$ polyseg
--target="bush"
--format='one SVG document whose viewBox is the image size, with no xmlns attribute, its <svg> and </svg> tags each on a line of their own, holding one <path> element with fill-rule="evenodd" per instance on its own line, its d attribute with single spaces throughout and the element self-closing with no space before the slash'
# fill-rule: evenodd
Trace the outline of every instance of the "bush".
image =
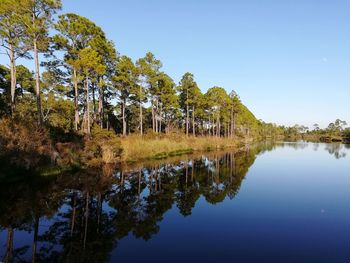
<svg viewBox="0 0 350 263">
<path fill-rule="evenodd" d="M 31 122 L 21 122 L 10 119 L 4 118 L 0 120 L 0 158 L 10 164 L 28 168 L 34 167 L 40 164 L 45 164 L 50 163 L 52 150 L 51 141 L 47 130 L 42 128 L 38 128 L 36 124 Z"/>
<path fill-rule="evenodd" d="M 103 163 L 114 163 L 119 160 L 123 150 L 121 146 L 121 143 L 119 138 L 114 131 L 109 131 L 105 129 L 101 129 L 99 126 L 94 126 L 92 130 L 91 138 L 88 138 L 85 143 L 84 154 L 85 159 L 88 165 L 93 166 L 99 165 Z"/>
<path fill-rule="evenodd" d="M 344 134 L 343 135 L 345 144 L 346 143 L 350 143 L 350 128 L 348 128 L 344 130 Z"/>
</svg>

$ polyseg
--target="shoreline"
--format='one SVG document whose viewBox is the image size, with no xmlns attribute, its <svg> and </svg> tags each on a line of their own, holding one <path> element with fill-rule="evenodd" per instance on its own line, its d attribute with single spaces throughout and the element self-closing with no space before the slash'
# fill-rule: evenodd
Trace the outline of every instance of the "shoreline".
<svg viewBox="0 0 350 263">
<path fill-rule="evenodd" d="M 242 146 L 256 141 L 252 138 L 238 138 L 240 137 L 233 138 L 213 137 L 203 136 L 193 137 L 191 136 L 187 137 L 181 136 L 177 137 L 167 136 L 163 136 L 159 138 L 145 138 L 138 136 L 132 135 L 121 139 L 121 143 L 123 150 L 121 157 L 118 163 L 134 163 L 139 161 L 150 160 L 165 159 L 171 157 L 178 156 L 200 152 L 209 152 L 219 150 L 240 148 Z"/>
</svg>

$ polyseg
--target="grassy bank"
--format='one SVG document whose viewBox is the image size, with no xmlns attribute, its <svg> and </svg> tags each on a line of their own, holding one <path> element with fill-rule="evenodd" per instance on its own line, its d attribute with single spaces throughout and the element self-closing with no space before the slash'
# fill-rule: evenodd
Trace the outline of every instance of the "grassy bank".
<svg viewBox="0 0 350 263">
<path fill-rule="evenodd" d="M 49 128 L 36 129 L 35 124 L 22 122 L 16 123 L 9 119 L 2 119 L 0 122 L 0 161 L 11 166 L 23 167 L 27 169 L 38 169 L 38 167 L 45 167 L 45 171 L 40 171 L 45 175 L 56 174 L 60 173 L 61 169 L 92 166 L 99 166 L 103 164 L 114 164 L 120 162 L 133 162 L 142 160 L 159 159 L 202 151 L 209 151 L 227 148 L 233 148 L 242 143 L 250 141 L 238 135 L 235 139 L 200 136 L 187 136 L 181 133 L 163 134 L 148 133 L 143 136 L 136 135 L 129 135 L 125 137 L 118 136 L 113 130 L 102 129 L 95 125 L 92 129 L 91 134 L 88 136 L 76 133 L 64 133 L 54 132 Z"/>
<path fill-rule="evenodd" d="M 164 136 L 151 138 L 147 137 L 141 137 L 136 135 L 132 135 L 121 139 L 121 142 L 123 153 L 121 157 L 122 161 L 130 162 L 148 159 L 158 159 L 201 151 L 208 151 L 220 149 L 238 147 L 239 144 L 244 143 L 244 139 L 239 139 L 208 137 Z"/>
</svg>

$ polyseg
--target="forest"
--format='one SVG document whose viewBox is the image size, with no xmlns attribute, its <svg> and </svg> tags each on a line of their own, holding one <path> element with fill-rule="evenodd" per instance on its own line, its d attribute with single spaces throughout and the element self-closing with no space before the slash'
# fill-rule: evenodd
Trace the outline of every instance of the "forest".
<svg viewBox="0 0 350 263">
<path fill-rule="evenodd" d="M 294 138 L 310 132 L 304 126 L 290 127 L 283 127 L 257 120 L 253 113 L 242 103 L 238 94 L 233 90 L 228 93 L 229 87 L 214 86 L 203 93 L 191 72 L 185 72 L 178 84 L 161 68 L 163 64 L 151 51 L 135 61 L 117 51 L 115 43 L 108 38 L 102 28 L 87 18 L 74 13 L 60 14 L 62 5 L 60 0 L 2 0 L 0 7 L 0 54 L 8 59 L 8 65 L 0 65 L 0 140 L 1 158 L 17 163 L 24 163 L 28 167 L 49 159 L 53 162 L 61 161 L 66 164 L 78 163 L 83 161 L 92 164 L 102 162 L 112 162 L 122 159 L 130 160 L 145 157 L 164 157 L 194 150 L 204 150 L 236 145 L 241 142 L 289 136 Z M 343 122 L 332 128 L 337 135 L 343 138 Z M 33 70 L 16 63 L 24 59 L 31 61 Z M 311 134 L 321 134 L 321 130 L 315 128 Z"/>
</svg>

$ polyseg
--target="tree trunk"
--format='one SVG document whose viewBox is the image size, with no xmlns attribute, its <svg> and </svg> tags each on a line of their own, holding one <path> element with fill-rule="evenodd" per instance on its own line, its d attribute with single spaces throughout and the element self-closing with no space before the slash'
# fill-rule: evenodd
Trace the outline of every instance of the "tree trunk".
<svg viewBox="0 0 350 263">
<path fill-rule="evenodd" d="M 153 99 L 151 103 L 152 118 L 152 129 L 154 133 L 155 131 L 155 119 L 154 106 Z"/>
<path fill-rule="evenodd" d="M 100 224 L 102 212 L 102 197 L 101 192 L 99 192 L 97 198 L 96 217 L 97 215 L 97 232 L 99 235 L 100 229 Z"/>
<path fill-rule="evenodd" d="M 231 107 L 231 116 L 230 131 L 230 136 L 232 139 L 233 135 L 233 116 L 234 114 L 233 107 Z"/>
<path fill-rule="evenodd" d="M 138 195 L 140 199 L 141 187 L 141 180 L 142 170 L 141 167 L 139 171 L 138 182 Z"/>
<path fill-rule="evenodd" d="M 187 101 L 186 102 L 186 136 L 188 136 L 189 128 L 189 106 Z M 187 99 L 188 101 L 188 93 L 187 95 Z"/>
<path fill-rule="evenodd" d="M 72 209 L 71 225 L 70 235 L 72 237 L 73 235 L 76 217 L 76 196 L 74 193 L 74 196 L 72 198 L 72 203 L 71 201 Z"/>
<path fill-rule="evenodd" d="M 192 158 L 191 163 L 192 163 L 191 170 L 191 182 L 193 182 L 194 176 L 194 167 L 195 169 L 194 165 L 194 161 Z"/>
<path fill-rule="evenodd" d="M 231 126 L 230 122 L 227 122 L 227 138 L 231 138 Z"/>
<path fill-rule="evenodd" d="M 192 106 L 192 122 L 193 136 L 195 136 L 195 108 L 193 104 Z"/>
<path fill-rule="evenodd" d="M 158 105 L 158 100 L 156 100 L 156 104 L 155 119 L 155 132 L 158 133 L 158 110 L 159 112 Z"/>
<path fill-rule="evenodd" d="M 230 138 L 230 123 L 228 122 L 226 123 L 227 127 L 227 138 Z"/>
<path fill-rule="evenodd" d="M 216 122 L 215 127 L 216 125 L 215 136 L 218 137 L 218 117 L 216 117 L 216 121 L 214 122 Z"/>
<path fill-rule="evenodd" d="M 186 160 L 185 165 L 185 184 L 186 182 L 185 189 L 185 194 L 187 192 L 186 189 L 187 191 L 188 176 L 188 160 Z"/>
<path fill-rule="evenodd" d="M 215 131 L 216 127 L 215 122 L 215 117 L 213 113 L 212 124 L 212 131 L 213 137 L 216 136 Z"/>
<path fill-rule="evenodd" d="M 227 129 L 226 122 L 224 122 L 224 123 L 224 129 L 223 136 L 225 139 L 226 136 L 227 130 L 226 127 Z"/>
<path fill-rule="evenodd" d="M 76 131 L 78 131 L 79 119 L 79 113 L 78 96 L 78 84 L 77 73 L 75 68 L 73 68 L 73 73 L 74 91 L 74 97 L 75 115 L 74 126 Z"/>
<path fill-rule="evenodd" d="M 95 95 L 96 85 L 94 84 L 92 84 L 92 91 L 93 107 L 93 119 L 95 123 L 96 120 L 96 116 L 97 118 L 96 113 L 96 100 Z"/>
<path fill-rule="evenodd" d="M 142 137 L 143 133 L 143 119 L 142 104 L 141 100 L 140 98 L 139 109 L 139 114 L 140 130 L 140 134 Z"/>
<path fill-rule="evenodd" d="M 159 119 L 159 133 L 163 132 L 162 131 L 162 105 L 160 106 Z"/>
<path fill-rule="evenodd" d="M 86 194 L 86 198 L 85 215 L 85 219 L 84 234 L 83 247 L 85 251 L 87 238 L 88 225 L 89 209 L 89 192 L 87 192 Z"/>
<path fill-rule="evenodd" d="M 220 118 L 218 114 L 217 118 L 217 122 L 216 127 L 217 125 L 216 132 L 216 136 L 219 137 L 220 137 Z"/>
<path fill-rule="evenodd" d="M 87 124 L 86 130 L 87 134 L 90 134 L 90 113 L 89 96 L 89 90 L 88 79 L 87 75 L 85 81 L 86 97 L 86 126 Z"/>
<path fill-rule="evenodd" d="M 12 227 L 9 227 L 7 230 L 8 234 L 7 235 L 6 252 L 4 259 L 4 261 L 5 263 L 9 263 L 12 262 L 13 256 L 13 246 L 14 232 Z"/>
<path fill-rule="evenodd" d="M 231 137 L 230 136 L 230 124 L 231 123 L 227 122 L 227 138 Z"/>
<path fill-rule="evenodd" d="M 126 136 L 126 128 L 125 113 L 126 101 L 124 97 L 122 105 L 122 132 L 123 136 Z"/>
<path fill-rule="evenodd" d="M 232 132 L 232 137 L 233 139 L 235 135 L 235 131 L 236 127 L 235 128 L 236 124 L 235 125 L 236 117 L 236 112 L 233 112 L 232 127 L 231 134 Z"/>
<path fill-rule="evenodd" d="M 209 120 L 208 128 L 209 136 L 211 136 L 211 124 L 210 113 L 209 115 L 208 122 Z"/>
<path fill-rule="evenodd" d="M 103 128 L 103 107 L 104 93 L 103 86 L 99 86 L 99 103 L 98 107 L 99 123 L 101 128 Z"/>
<path fill-rule="evenodd" d="M 36 260 L 36 256 L 37 244 L 39 228 L 39 218 L 37 215 L 35 218 L 34 231 L 34 233 L 32 249 L 32 263 L 34 263 Z"/>
<path fill-rule="evenodd" d="M 14 48 L 12 44 L 10 44 L 9 47 L 10 64 L 11 82 L 11 114 L 13 115 L 15 111 L 15 99 L 16 81 L 16 68 L 15 55 Z"/>
<path fill-rule="evenodd" d="M 36 100 L 37 108 L 38 120 L 39 126 L 42 126 L 43 124 L 43 118 L 41 105 L 40 90 L 40 81 L 39 62 L 37 46 L 37 41 L 35 38 L 33 42 L 34 52 L 35 68 L 35 72 L 36 90 Z"/>
</svg>

